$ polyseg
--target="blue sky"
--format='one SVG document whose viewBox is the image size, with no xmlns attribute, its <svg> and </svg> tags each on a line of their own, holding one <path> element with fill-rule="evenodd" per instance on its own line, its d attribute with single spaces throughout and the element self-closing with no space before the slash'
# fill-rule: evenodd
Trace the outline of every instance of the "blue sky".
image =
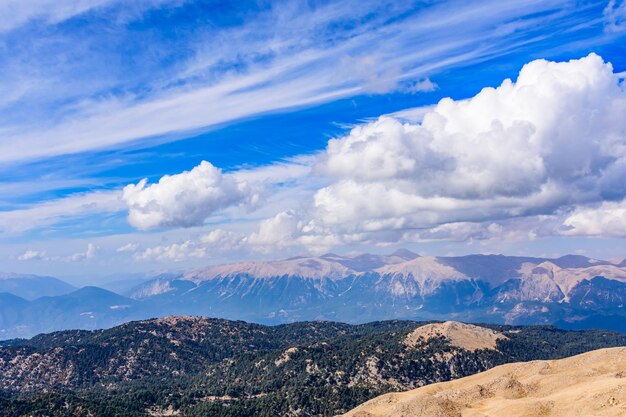
<svg viewBox="0 0 626 417">
<path fill-rule="evenodd" d="M 618 74 L 626 71 L 626 4 L 621 1 L 388 1 L 261 1 L 247 2 L 79 0 L 25 2 L 0 1 L 0 270 L 63 274 L 116 272 L 188 267 L 243 258 L 272 258 L 308 252 L 390 251 L 395 245 L 435 254 L 498 252 L 545 255 L 579 252 L 599 257 L 623 257 L 623 236 L 589 224 L 619 218 L 624 190 L 598 187 L 594 196 L 506 209 L 507 213 L 478 209 L 477 201 L 469 191 L 447 196 L 450 185 L 427 194 L 458 199 L 454 216 L 432 215 L 435 206 L 420 206 L 409 213 L 393 211 L 387 224 L 371 217 L 358 219 L 363 228 L 330 221 L 347 182 L 359 184 L 359 195 L 375 186 L 427 198 L 423 184 L 403 184 L 404 177 L 364 184 L 363 177 L 330 166 L 336 155 L 326 148 L 330 139 L 346 137 L 353 127 L 374 125 L 382 114 L 415 125 L 427 109 L 447 97 L 457 101 L 475 97 L 485 87 L 498 87 L 507 77 L 515 81 L 524 65 L 538 59 L 560 62 L 596 54 Z M 599 167 L 617 183 L 623 179 L 619 154 L 611 165 Z M 177 175 L 174 183 L 145 191 L 165 175 Z M 540 169 L 553 176 L 558 164 L 545 157 Z M 499 196 L 520 194 L 530 175 Z M 123 192 L 124 187 L 136 185 L 146 177 L 146 187 Z M 206 160 L 211 168 L 185 175 Z M 472 232 L 442 233 L 442 229 L 468 230 Z M 518 232 L 536 229 L 531 238 Z M 617 124 L 612 131 L 619 136 L 623 126 Z M 321 206 L 327 218 L 315 217 Z"/>
</svg>

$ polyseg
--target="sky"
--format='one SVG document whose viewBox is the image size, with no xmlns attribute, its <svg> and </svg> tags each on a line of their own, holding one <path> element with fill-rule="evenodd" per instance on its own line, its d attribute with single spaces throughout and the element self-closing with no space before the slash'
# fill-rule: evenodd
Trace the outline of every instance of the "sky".
<svg viewBox="0 0 626 417">
<path fill-rule="evenodd" d="M 460 255 L 472 253 L 548 256 L 576 253 L 605 259 L 626 257 L 626 1 L 539 0 L 493 1 L 323 1 L 63 0 L 0 0 L 0 271 L 91 278 L 125 273 L 183 269 L 238 260 L 282 258 L 301 254 L 387 252 L 404 247 L 428 255 Z"/>
</svg>

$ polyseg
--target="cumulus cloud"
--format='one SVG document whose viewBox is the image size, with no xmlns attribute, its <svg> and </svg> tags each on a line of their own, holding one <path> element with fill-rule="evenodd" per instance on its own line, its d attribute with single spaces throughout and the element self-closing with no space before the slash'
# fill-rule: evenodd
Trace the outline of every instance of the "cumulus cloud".
<svg viewBox="0 0 626 417">
<path fill-rule="evenodd" d="M 43 260 L 47 259 L 46 251 L 40 251 L 29 249 L 17 257 L 17 259 L 21 261 L 38 260 Z"/>
<path fill-rule="evenodd" d="M 190 239 L 186 241 L 181 243 L 175 243 L 168 245 L 161 245 L 145 249 L 144 251 L 135 253 L 134 258 L 137 260 L 167 260 L 176 262 L 185 260 L 189 258 L 202 258 L 206 256 L 206 249 Z"/>
<path fill-rule="evenodd" d="M 86 248 L 84 251 L 78 252 L 68 255 L 49 255 L 47 251 L 43 250 L 39 250 L 29 249 L 17 257 L 18 260 L 23 261 L 37 260 L 46 261 L 76 262 L 86 261 L 94 258 L 99 250 L 98 246 L 92 243 L 88 243 Z"/>
<path fill-rule="evenodd" d="M 200 238 L 200 241 L 204 244 L 211 247 L 218 247 L 222 248 L 233 249 L 241 245 L 245 242 L 246 238 L 244 234 L 238 233 L 231 231 L 220 229 L 214 229 Z"/>
<path fill-rule="evenodd" d="M 193 259 L 212 258 L 218 254 L 231 253 L 238 249 L 248 249 L 246 245 L 247 237 L 244 233 L 221 229 L 215 229 L 205 234 L 174 243 L 158 245 L 141 250 L 137 244 L 124 252 L 132 253 L 133 258 L 138 261 L 149 261 L 153 260 L 162 261 L 171 261 L 178 262 Z"/>
<path fill-rule="evenodd" d="M 158 227 L 187 227 L 200 225 L 212 214 L 218 210 L 247 201 L 254 201 L 255 195 L 245 181 L 240 181 L 223 173 L 209 162 L 204 161 L 191 170 L 175 175 L 167 175 L 162 177 L 158 183 L 148 185 L 145 178 L 137 184 L 130 184 L 123 189 L 123 198 L 129 209 L 128 219 L 130 224 L 135 227 L 142 230 Z"/>
<path fill-rule="evenodd" d="M 515 82 L 506 79 L 498 88 L 486 88 L 470 99 L 458 101 L 447 98 L 425 114 L 421 123 L 404 122 L 392 117 L 382 117 L 376 121 L 353 129 L 349 135 L 331 141 L 316 170 L 332 178 L 332 184 L 317 191 L 314 198 L 312 219 L 318 230 L 331 227 L 334 233 L 372 232 L 389 229 L 431 228 L 450 223 L 481 222 L 496 219 L 554 213 L 560 209 L 624 196 L 623 179 L 626 175 L 626 94 L 611 66 L 594 53 L 585 58 L 560 63 L 537 60 L 524 66 Z"/>
<path fill-rule="evenodd" d="M 584 207 L 578 208 L 566 218 L 563 222 L 564 229 L 562 234 L 567 235 L 595 236 L 626 237 L 626 199 L 619 202 L 604 202 L 596 207 Z"/>
<path fill-rule="evenodd" d="M 300 221 L 295 212 L 291 211 L 279 212 L 276 216 L 265 220 L 260 223 L 258 232 L 251 234 L 249 238 L 249 243 L 256 246 L 263 247 L 272 247 L 288 245 L 294 240 L 299 233 L 301 228 Z"/>
<path fill-rule="evenodd" d="M 86 249 L 84 252 L 78 252 L 71 255 L 67 257 L 67 261 L 72 262 L 79 262 L 87 260 L 94 258 L 98 250 L 97 246 L 89 242 Z"/>
</svg>

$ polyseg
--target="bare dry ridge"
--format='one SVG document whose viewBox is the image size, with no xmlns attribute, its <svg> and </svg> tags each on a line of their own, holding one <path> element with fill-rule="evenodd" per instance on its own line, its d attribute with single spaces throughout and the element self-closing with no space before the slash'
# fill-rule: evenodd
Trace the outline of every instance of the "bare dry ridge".
<svg viewBox="0 0 626 417">
<path fill-rule="evenodd" d="M 348 417 L 493 417 L 499 416 L 516 417 L 546 416 L 575 417 L 610 416 L 626 416 L 626 347 L 595 350 L 594 351 L 561 360 L 537 361 L 502 365 L 485 372 L 457 380 L 429 385 L 408 392 L 386 394 L 364 403 L 343 416 Z"/>
<path fill-rule="evenodd" d="M 426 341 L 432 338 L 441 337 L 446 338 L 450 345 L 472 351 L 483 349 L 496 349 L 496 342 L 500 339 L 507 339 L 507 337 L 500 333 L 490 329 L 474 325 L 451 321 L 446 322 L 430 324 L 419 327 L 409 334 L 405 340 L 407 346 L 414 346 L 421 341 Z"/>
</svg>

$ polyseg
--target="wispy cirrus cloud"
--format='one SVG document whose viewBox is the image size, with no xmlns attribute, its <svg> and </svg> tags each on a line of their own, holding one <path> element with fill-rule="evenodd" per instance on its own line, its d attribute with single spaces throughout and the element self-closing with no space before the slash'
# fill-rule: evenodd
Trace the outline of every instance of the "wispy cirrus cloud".
<svg viewBox="0 0 626 417">
<path fill-rule="evenodd" d="M 15 208 L 10 210 L 0 211 L 0 235 L 16 235 L 31 230 L 54 225 L 69 219 L 76 221 L 98 214 L 119 212 L 125 208 L 119 189 L 111 191 L 97 191 L 72 195 L 68 197 L 51 200 L 27 206 L 23 208 Z"/>
<path fill-rule="evenodd" d="M 626 1 L 622 0 L 610 0 L 604 10 L 605 25 L 605 29 L 609 32 L 622 32 L 626 31 Z"/>
<path fill-rule="evenodd" d="M 2 0 L 0 3 L 0 32 L 13 30 L 23 25 L 33 21 L 40 22 L 44 25 L 54 25 L 88 12 L 99 8 L 103 8 L 121 3 L 121 0 L 65 0 L 61 1 L 51 0 L 31 0 L 27 1 L 15 0 Z M 140 0 L 134 4 L 133 11 L 137 12 L 159 6 L 163 4 L 166 0 Z"/>
<path fill-rule="evenodd" d="M 514 3 L 486 1 L 478 5 L 456 2 L 425 6 L 395 3 L 359 2 L 359 8 L 350 2 L 309 7 L 296 2 L 292 7 L 274 7 L 262 12 L 241 26 L 196 34 L 196 52 L 183 59 L 161 77 L 144 86 L 141 95 L 126 90 L 123 94 L 107 93 L 101 98 L 90 98 L 81 102 L 74 100 L 52 120 L 40 121 L 35 127 L 21 114 L 2 123 L 3 138 L 0 142 L 0 161 L 7 163 L 118 146 L 131 142 L 158 137 L 162 140 L 175 140 L 190 132 L 252 115 L 318 103 L 370 92 L 383 92 L 399 88 L 422 89 L 430 75 L 458 65 L 464 65 L 502 55 L 533 42 L 533 31 L 548 26 L 570 26 L 581 20 L 581 16 L 569 15 L 562 10 L 563 1 L 527 1 Z M 525 20 L 524 31 L 512 23 Z M 542 32 L 536 41 L 551 35 Z"/>
<path fill-rule="evenodd" d="M 3 0 L 0 4 L 0 31 L 8 31 L 19 27 L 24 24 L 34 20 L 40 20 L 47 24 L 55 24 L 101 6 L 112 3 L 118 0 L 71 0 L 67 1 L 41 0 L 26 1 L 14 0 Z"/>
</svg>

